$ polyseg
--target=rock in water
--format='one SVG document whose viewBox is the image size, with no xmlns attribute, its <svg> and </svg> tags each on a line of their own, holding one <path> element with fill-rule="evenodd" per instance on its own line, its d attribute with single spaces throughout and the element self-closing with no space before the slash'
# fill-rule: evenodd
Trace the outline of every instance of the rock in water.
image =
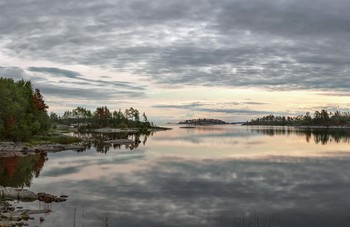
<svg viewBox="0 0 350 227">
<path fill-rule="evenodd" d="M 44 193 L 38 193 L 38 200 L 41 201 L 46 202 L 44 203 L 60 202 L 66 201 L 67 199 L 63 197 L 58 197 L 50 194 Z"/>
<path fill-rule="evenodd" d="M 4 187 L 0 186 L 0 198 L 7 199 L 15 199 L 23 201 L 34 201 L 38 199 L 38 195 L 33 192 L 30 191 L 25 189 L 14 188 L 8 187 Z"/>
</svg>

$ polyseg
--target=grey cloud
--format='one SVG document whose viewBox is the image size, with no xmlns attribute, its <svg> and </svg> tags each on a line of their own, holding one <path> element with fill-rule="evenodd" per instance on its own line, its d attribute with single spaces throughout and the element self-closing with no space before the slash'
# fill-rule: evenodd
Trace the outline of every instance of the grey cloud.
<svg viewBox="0 0 350 227">
<path fill-rule="evenodd" d="M 55 97 L 59 99 L 66 98 L 77 98 L 85 100 L 105 100 L 106 103 L 110 99 L 117 99 L 138 98 L 145 97 L 144 88 L 143 86 L 132 85 L 127 82 L 111 81 L 113 82 L 98 80 L 86 79 L 77 72 L 57 68 L 41 67 L 29 67 L 29 73 L 20 68 L 16 67 L 0 67 L 0 76 L 9 77 L 18 80 L 22 79 L 29 80 L 33 83 L 33 87 L 39 88 L 44 96 L 48 96 Z M 57 82 L 50 81 L 50 75 L 55 77 L 59 76 L 63 78 L 67 78 L 74 79 L 74 81 L 69 81 L 61 80 Z M 34 72 L 34 75 L 30 74 Z M 44 76 L 38 73 L 42 73 Z"/>
<path fill-rule="evenodd" d="M 47 73 L 62 76 L 70 78 L 76 78 L 81 77 L 81 74 L 73 71 L 56 68 L 48 67 L 29 67 L 28 70 L 32 72 Z"/>
<path fill-rule="evenodd" d="M 37 84 L 42 92 L 44 94 L 62 97 L 69 98 L 75 97 L 78 98 L 86 99 L 103 100 L 107 100 L 113 98 L 118 98 L 143 97 L 144 93 L 143 92 L 133 91 L 119 91 L 117 92 L 112 89 L 105 89 L 103 90 L 87 88 L 69 88 L 63 87 L 58 84 L 59 85 L 38 84 L 37 82 Z"/>
<path fill-rule="evenodd" d="M 16 67 L 1 67 L 0 65 L 0 77 L 4 77 L 16 79 L 23 79 L 23 78 L 25 74 L 23 69 Z"/>
<path fill-rule="evenodd" d="M 264 105 L 269 103 L 257 102 L 245 102 L 242 104 L 255 105 Z"/>
<path fill-rule="evenodd" d="M 227 114 L 250 114 L 248 115 L 255 114 L 260 114 L 258 115 L 266 114 L 270 114 L 275 113 L 277 112 L 269 111 L 258 111 L 254 110 L 236 109 L 221 109 L 203 108 L 198 109 L 201 111 L 208 112 L 226 113 Z"/>
<path fill-rule="evenodd" d="M 246 102 L 226 102 L 222 104 L 235 105 L 245 105 L 243 104 L 250 105 L 264 105 L 269 103 L 257 102 L 250 101 Z"/>
<path fill-rule="evenodd" d="M 148 1 L 135 0 L 125 1 L 113 1 L 103 0 L 94 2 L 78 1 L 54 1 L 34 0 L 23 2 L 9 1 L 2 3 L 0 10 L 0 31 L 2 35 L 3 51 L 13 56 L 43 59 L 61 63 L 90 65 L 109 68 L 116 71 L 127 72 L 149 77 L 154 82 L 164 86 L 187 85 L 242 87 L 263 87 L 277 90 L 308 89 L 345 91 L 350 88 L 348 60 L 350 56 L 349 47 L 350 17 L 348 13 L 350 5 L 346 0 L 325 1 L 319 0 L 315 2 L 286 0 L 282 1 L 267 0 L 258 2 L 251 0 L 220 1 L 208 0 L 191 1 L 187 0 L 173 1 L 152 0 Z"/>
<path fill-rule="evenodd" d="M 202 103 L 197 102 L 193 103 L 184 104 L 174 105 L 160 105 L 162 104 L 157 105 L 153 105 L 152 107 L 157 108 L 165 108 L 163 109 L 170 108 L 187 109 L 192 109 L 205 105 Z"/>
<path fill-rule="evenodd" d="M 139 86 L 131 85 L 131 83 L 118 81 L 113 81 L 98 80 L 88 79 L 79 73 L 74 71 L 57 68 L 47 67 L 29 67 L 28 70 L 32 72 L 36 72 L 50 74 L 56 76 L 60 76 L 78 80 L 78 82 L 74 80 L 74 84 L 87 85 L 93 85 L 106 86 L 111 85 L 118 88 L 134 89 L 141 90 L 145 90 L 145 88 L 140 85 Z M 64 81 L 61 82 L 65 83 Z"/>
<path fill-rule="evenodd" d="M 201 103 L 192 103 L 190 104 L 169 105 L 154 105 L 151 107 L 162 109 L 182 109 L 195 111 L 206 112 L 233 114 L 246 114 L 250 115 L 255 114 L 261 115 L 262 114 L 283 114 L 279 112 L 264 111 L 260 111 L 244 109 L 223 108 L 218 108 L 207 106 L 209 107 L 202 107 L 206 105 L 207 104 Z"/>
<path fill-rule="evenodd" d="M 263 33 L 271 33 L 285 36 L 289 35 L 294 36 L 298 35 L 302 36 L 323 35 L 333 35 L 338 33 L 343 34 L 349 31 L 347 24 L 350 18 L 345 13 L 350 7 L 348 2 L 341 0 L 331 2 L 324 0 L 319 0 L 315 2 L 301 1 L 264 1 L 258 2 L 251 0 L 247 0 L 242 5 L 242 1 L 225 1 L 222 5 L 222 12 L 219 16 L 223 29 L 233 29 L 237 25 L 243 29 L 249 28 L 255 31 L 259 31 Z"/>
</svg>

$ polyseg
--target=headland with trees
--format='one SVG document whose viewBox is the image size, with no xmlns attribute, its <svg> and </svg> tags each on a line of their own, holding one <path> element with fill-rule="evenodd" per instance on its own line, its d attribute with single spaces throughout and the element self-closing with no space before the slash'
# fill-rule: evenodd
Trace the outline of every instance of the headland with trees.
<svg viewBox="0 0 350 227">
<path fill-rule="evenodd" d="M 14 81 L 13 79 L 1 78 L 0 79 L 0 140 L 22 141 L 26 141 L 35 135 L 44 134 L 50 129 L 51 122 L 47 113 L 48 106 L 45 103 L 39 89 L 33 89 L 31 82 L 22 80 L 18 81 Z"/>
<path fill-rule="evenodd" d="M 350 112 L 343 112 L 337 111 L 333 112 L 329 112 L 326 110 L 322 110 L 320 111 L 315 111 L 312 117 L 309 111 L 304 115 L 292 116 L 294 117 L 286 116 L 279 116 L 269 115 L 259 118 L 253 119 L 243 124 L 244 125 L 261 125 L 282 126 L 302 126 L 315 127 L 313 126 L 322 127 L 320 126 L 327 127 L 333 126 L 344 127 L 350 127 Z"/>
<path fill-rule="evenodd" d="M 148 118 L 144 112 L 142 114 L 136 109 L 132 107 L 128 108 L 123 111 L 121 109 L 112 111 L 106 106 L 96 107 L 96 109 L 94 112 L 82 107 L 78 107 L 71 110 L 65 111 L 63 115 L 59 116 L 55 113 L 50 113 L 50 121 L 56 124 L 67 125 L 77 128 L 80 132 L 95 130 L 93 129 L 106 128 L 131 129 L 147 130 L 153 128 L 158 128 L 153 123 L 148 121 Z"/>
<path fill-rule="evenodd" d="M 131 107 L 123 111 L 112 111 L 106 106 L 97 107 L 94 112 L 82 107 L 78 107 L 72 110 L 68 110 L 61 116 L 53 112 L 48 115 L 48 108 L 39 89 L 34 89 L 31 82 L 23 80 L 16 81 L 10 78 L 6 78 L 0 77 L 0 141 L 25 142 L 32 142 L 44 137 L 46 141 L 60 142 L 64 143 L 77 142 L 77 138 L 73 139 L 66 136 L 61 136 L 60 139 L 54 138 L 50 138 L 53 131 L 59 125 L 64 125 L 68 128 L 74 128 L 80 131 L 88 131 L 101 128 L 117 128 L 125 131 L 130 130 L 138 131 L 161 130 L 168 129 L 155 126 L 148 118 L 145 113 L 141 113 L 135 108 Z"/>
</svg>

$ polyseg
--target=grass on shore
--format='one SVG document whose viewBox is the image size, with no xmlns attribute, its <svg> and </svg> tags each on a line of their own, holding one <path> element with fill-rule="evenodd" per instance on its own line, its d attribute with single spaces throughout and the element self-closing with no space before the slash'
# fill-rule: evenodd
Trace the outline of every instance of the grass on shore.
<svg viewBox="0 0 350 227">
<path fill-rule="evenodd" d="M 63 135 L 58 135 L 54 136 L 39 136 L 33 137 L 29 143 L 32 145 L 48 144 L 53 143 L 64 144 L 68 144 L 77 143 L 82 141 L 81 139 L 76 137 Z"/>
</svg>

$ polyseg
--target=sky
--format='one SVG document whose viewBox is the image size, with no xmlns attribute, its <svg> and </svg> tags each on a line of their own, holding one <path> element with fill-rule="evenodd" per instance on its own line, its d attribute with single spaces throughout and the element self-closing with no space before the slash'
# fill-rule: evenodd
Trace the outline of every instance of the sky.
<svg viewBox="0 0 350 227">
<path fill-rule="evenodd" d="M 61 113 L 79 106 L 94 110 L 101 105 L 113 110 L 134 107 L 148 115 L 149 119 L 155 122 L 175 122 L 186 119 L 208 117 L 231 121 L 244 121 L 267 114 L 284 115 L 295 115 L 322 109 L 350 111 L 350 2 L 346 0 L 148 0 L 0 0 L 0 77 L 31 80 L 35 88 L 39 88 L 49 106 L 49 112 Z"/>
</svg>

